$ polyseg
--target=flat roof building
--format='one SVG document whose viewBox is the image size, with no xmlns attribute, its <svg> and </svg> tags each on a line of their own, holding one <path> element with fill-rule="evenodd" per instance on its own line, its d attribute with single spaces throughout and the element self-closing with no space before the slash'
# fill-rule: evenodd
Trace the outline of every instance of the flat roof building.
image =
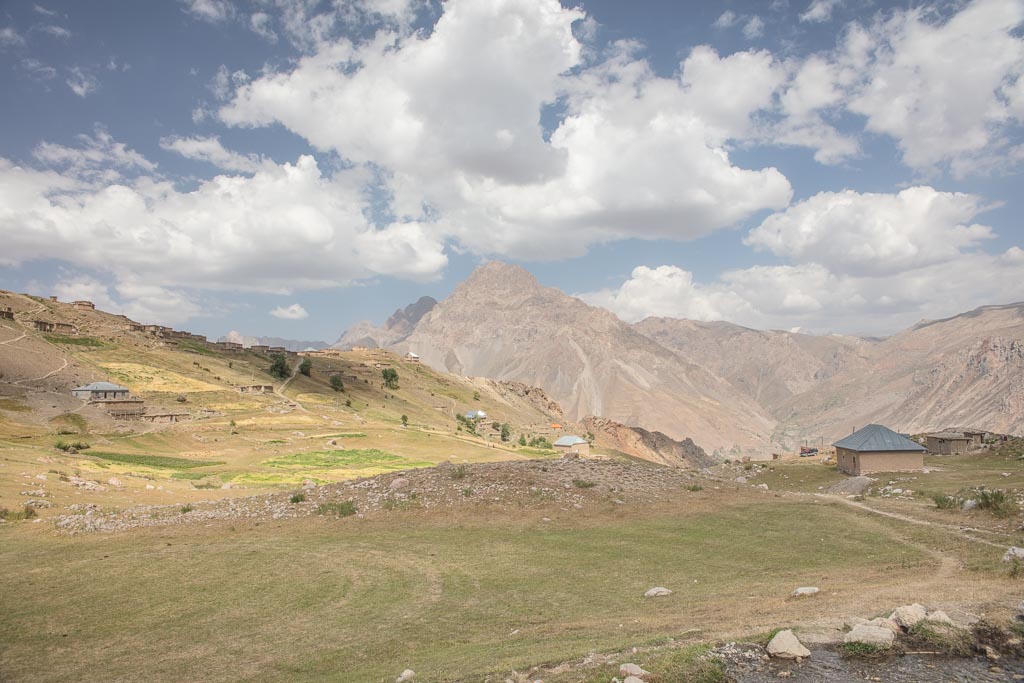
<svg viewBox="0 0 1024 683">
<path fill-rule="evenodd" d="M 949 455 L 954 455 L 966 453 L 972 445 L 972 437 L 961 432 L 951 431 L 926 434 L 926 445 L 929 452 L 934 454 Z"/>
</svg>

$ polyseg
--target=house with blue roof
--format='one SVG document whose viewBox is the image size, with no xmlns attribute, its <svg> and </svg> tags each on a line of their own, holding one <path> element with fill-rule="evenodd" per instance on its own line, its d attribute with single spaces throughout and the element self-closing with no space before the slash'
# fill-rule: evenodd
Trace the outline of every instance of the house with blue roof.
<svg viewBox="0 0 1024 683">
<path fill-rule="evenodd" d="M 882 425 L 871 424 L 834 443 L 838 469 L 848 474 L 856 476 L 878 472 L 905 472 L 922 471 L 924 467 L 923 455 L 927 451 L 922 445 Z"/>
<path fill-rule="evenodd" d="M 589 456 L 589 442 L 582 438 L 574 435 L 567 435 L 560 438 L 552 444 L 555 450 L 563 455 L 571 454 L 581 456 Z"/>
</svg>

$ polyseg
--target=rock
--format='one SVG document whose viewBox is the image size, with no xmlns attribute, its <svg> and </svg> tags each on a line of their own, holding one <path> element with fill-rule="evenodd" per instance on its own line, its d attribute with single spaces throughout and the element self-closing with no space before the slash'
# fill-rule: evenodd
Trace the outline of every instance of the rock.
<svg viewBox="0 0 1024 683">
<path fill-rule="evenodd" d="M 624 676 L 633 676 L 643 678 L 650 675 L 650 673 L 634 663 L 625 663 L 620 666 L 619 673 Z"/>
<path fill-rule="evenodd" d="M 1002 558 L 1002 562 L 1024 561 L 1024 548 L 1013 546 L 1011 546 L 1006 552 Z"/>
<path fill-rule="evenodd" d="M 222 483 L 221 489 L 223 490 L 227 490 L 235 488 L 235 485 L 231 482 L 227 482 L 223 484 Z"/>
<path fill-rule="evenodd" d="M 635 676 L 627 676 L 623 681 L 623 683 L 645 683 L 643 679 L 639 677 Z"/>
<path fill-rule="evenodd" d="M 1017 620 L 1024 621 L 1024 599 L 1017 605 Z"/>
<path fill-rule="evenodd" d="M 396 683 L 405 683 L 414 679 L 416 675 L 414 671 L 410 669 L 405 669 L 396 680 Z"/>
<path fill-rule="evenodd" d="M 153 490 L 155 487 L 151 484 L 146 483 L 145 488 L 147 490 Z"/>
<path fill-rule="evenodd" d="M 995 649 L 990 646 L 984 646 L 985 657 L 989 659 L 994 661 L 998 660 L 1002 657 Z"/>
<path fill-rule="evenodd" d="M 762 484 L 758 484 L 756 488 L 763 490 L 768 490 L 769 486 L 765 483 L 760 483 Z"/>
<path fill-rule="evenodd" d="M 895 610 L 889 617 L 904 629 L 909 629 L 921 621 L 927 619 L 927 609 L 922 605 L 915 603 L 914 604 L 900 607 Z"/>
<path fill-rule="evenodd" d="M 858 495 L 862 494 L 877 480 L 866 476 L 857 476 L 845 479 L 833 485 L 827 489 L 827 493 L 846 495 Z"/>
<path fill-rule="evenodd" d="M 844 643 L 860 643 L 885 648 L 891 648 L 895 640 L 895 634 L 890 630 L 883 627 L 866 624 L 861 624 L 853 628 L 844 638 Z"/>
<path fill-rule="evenodd" d="M 793 659 L 810 657 L 810 651 L 802 645 L 790 629 L 786 629 L 776 634 L 768 644 L 767 649 L 768 653 L 773 657 L 784 659 Z"/>
<path fill-rule="evenodd" d="M 894 635 L 898 635 L 901 631 L 901 627 L 891 618 L 879 617 L 866 622 L 869 625 L 884 628 L 890 630 Z"/>
<path fill-rule="evenodd" d="M 793 591 L 791 595 L 795 597 L 807 597 L 815 595 L 820 592 L 819 588 L 815 587 L 798 587 Z"/>
<path fill-rule="evenodd" d="M 108 485 L 115 487 L 119 487 L 122 486 L 122 481 L 115 477 L 112 477 L 107 480 Z"/>
<path fill-rule="evenodd" d="M 389 485 L 389 490 L 398 490 L 406 488 L 409 486 L 409 479 L 402 477 L 398 477 L 392 481 Z"/>
<path fill-rule="evenodd" d="M 936 610 L 929 613 L 927 616 L 928 621 L 951 625 L 955 625 L 951 618 L 943 611 L 939 610 Z"/>
<path fill-rule="evenodd" d="M 303 480 L 302 486 L 303 490 L 312 490 L 316 488 L 318 484 L 314 481 L 309 479 Z"/>
<path fill-rule="evenodd" d="M 976 509 L 978 506 L 977 500 L 969 499 L 963 502 L 961 507 L 962 511 L 970 511 Z"/>
<path fill-rule="evenodd" d="M 744 477 L 743 476 L 739 476 L 734 479 L 735 483 L 746 484 L 748 480 Z"/>
<path fill-rule="evenodd" d="M 664 587 L 653 587 L 647 591 L 644 595 L 644 597 L 662 597 L 670 595 L 674 592 L 673 591 Z"/>
</svg>

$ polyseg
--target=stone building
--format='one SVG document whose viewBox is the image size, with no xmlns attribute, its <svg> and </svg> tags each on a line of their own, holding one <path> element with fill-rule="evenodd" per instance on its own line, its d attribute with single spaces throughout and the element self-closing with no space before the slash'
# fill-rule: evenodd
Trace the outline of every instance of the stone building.
<svg viewBox="0 0 1024 683">
<path fill-rule="evenodd" d="M 961 432 L 951 431 L 945 431 L 926 435 L 926 442 L 927 450 L 931 453 L 945 455 L 953 455 L 966 453 L 972 445 L 972 437 L 968 436 Z"/>
<path fill-rule="evenodd" d="M 552 444 L 555 450 L 563 455 L 571 454 L 581 456 L 590 456 L 590 447 L 589 442 L 582 438 L 574 435 L 567 435 L 560 438 Z"/>
<path fill-rule="evenodd" d="M 84 300 L 80 300 L 71 302 L 72 307 L 76 309 L 83 310 L 95 310 L 95 306 L 93 302 Z"/>
<path fill-rule="evenodd" d="M 834 443 L 838 469 L 848 474 L 856 476 L 876 472 L 904 472 L 921 471 L 924 466 L 923 456 L 926 449 L 907 437 L 881 425 L 871 424 Z"/>
<path fill-rule="evenodd" d="M 120 399 L 127 398 L 130 394 L 130 390 L 126 387 L 104 381 L 96 382 L 73 389 L 71 393 L 78 398 L 92 401 L 106 399 Z"/>
</svg>

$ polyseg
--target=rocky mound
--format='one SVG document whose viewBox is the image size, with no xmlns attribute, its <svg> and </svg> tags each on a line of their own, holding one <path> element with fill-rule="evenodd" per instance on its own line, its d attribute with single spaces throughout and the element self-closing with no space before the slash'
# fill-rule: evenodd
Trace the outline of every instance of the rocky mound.
<svg viewBox="0 0 1024 683">
<path fill-rule="evenodd" d="M 583 427 L 594 435 L 598 445 L 618 450 L 629 455 L 660 464 L 678 467 L 699 469 L 712 466 L 717 462 L 691 439 L 676 440 L 660 432 L 654 432 L 638 427 L 631 427 L 606 418 L 590 416 L 582 420 Z"/>
</svg>

